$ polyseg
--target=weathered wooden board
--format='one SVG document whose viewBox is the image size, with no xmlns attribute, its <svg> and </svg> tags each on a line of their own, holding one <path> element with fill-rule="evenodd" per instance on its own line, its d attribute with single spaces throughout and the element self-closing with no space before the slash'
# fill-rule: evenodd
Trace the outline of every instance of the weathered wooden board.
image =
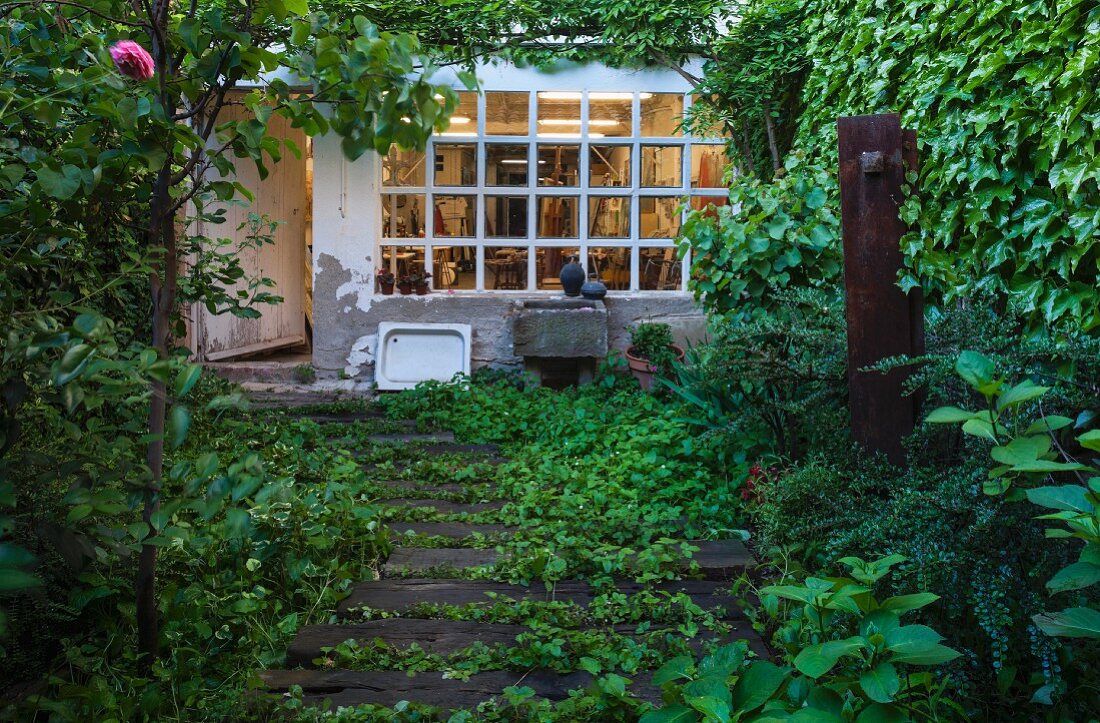
<svg viewBox="0 0 1100 723">
<path fill-rule="evenodd" d="M 717 541 L 691 541 L 690 544 L 700 548 L 693 556 L 693 560 L 698 563 L 705 578 L 709 580 L 723 580 L 738 576 L 747 568 L 755 565 L 755 559 L 741 540 L 719 540 Z"/>
<path fill-rule="evenodd" d="M 513 645 L 517 635 L 533 632 L 525 625 L 487 623 L 483 622 L 408 618 L 389 618 L 353 624 L 332 624 L 308 625 L 301 628 L 288 648 L 286 662 L 287 667 L 314 667 L 314 660 L 323 657 L 322 648 L 333 648 L 346 641 L 353 640 L 362 646 L 377 638 L 393 648 L 404 649 L 415 644 L 428 653 L 443 655 L 460 652 L 479 642 L 488 645 Z M 674 629 L 649 628 L 648 635 L 638 634 L 636 624 L 621 624 L 608 628 L 588 628 L 595 631 L 612 632 L 637 639 L 648 639 L 655 647 L 664 648 L 666 643 L 684 639 L 683 635 Z M 744 639 L 759 656 L 766 657 L 768 652 L 759 637 L 746 621 L 736 621 L 731 633 L 720 636 L 721 643 Z M 703 630 L 687 643 L 697 653 L 701 652 L 705 644 L 720 637 L 711 631 Z M 657 637 L 653 633 L 665 633 Z"/>
<path fill-rule="evenodd" d="M 387 526 L 392 534 L 399 535 L 412 534 L 416 535 L 435 536 L 457 539 L 467 538 L 475 534 L 490 535 L 512 534 L 518 531 L 518 527 L 493 524 L 471 524 L 456 522 L 388 522 Z"/>
<path fill-rule="evenodd" d="M 420 548 L 402 547 L 394 550 L 383 567 L 383 577 L 412 572 L 422 571 L 444 566 L 462 569 L 489 566 L 495 564 L 501 555 L 494 549 L 448 548 Z"/>
<path fill-rule="evenodd" d="M 385 480 L 377 483 L 396 492 L 414 492 L 426 495 L 453 494 L 461 494 L 467 492 L 467 486 L 459 483 L 430 484 L 415 480 Z"/>
<path fill-rule="evenodd" d="M 444 444 L 454 442 L 454 433 L 449 432 L 423 433 L 394 433 L 370 435 L 366 440 L 373 444 Z"/>
<path fill-rule="evenodd" d="M 431 508 L 442 514 L 475 514 L 483 512 L 499 510 L 504 507 L 505 501 L 498 500 L 476 503 L 462 503 L 446 500 L 424 499 L 395 498 L 377 501 L 377 504 L 391 507 L 410 508 Z"/>
<path fill-rule="evenodd" d="M 562 700 L 568 697 L 569 690 L 586 688 L 593 680 L 588 673 L 572 673 L 564 675 L 542 671 L 520 672 L 488 672 L 472 675 L 468 681 L 444 678 L 441 673 L 419 673 L 411 677 L 403 671 L 360 671 L 268 670 L 260 674 L 268 688 L 275 691 L 284 691 L 295 685 L 301 686 L 311 704 L 319 704 L 328 699 L 334 706 L 353 706 L 366 703 L 388 706 L 406 700 L 450 710 L 475 707 L 480 703 L 500 695 L 505 688 L 518 685 L 532 687 L 538 696 L 551 700 Z M 638 690 L 645 690 L 651 697 L 654 692 L 648 685 L 648 676 L 637 676 Z"/>
<path fill-rule="evenodd" d="M 354 586 L 350 595 L 338 605 L 338 615 L 349 618 L 353 609 L 365 607 L 392 612 L 406 612 L 415 605 L 425 603 L 459 606 L 482 603 L 490 604 L 498 599 L 571 602 L 585 608 L 596 594 L 587 582 L 571 581 L 558 582 L 549 592 L 542 584 L 526 586 L 488 581 L 474 581 L 451 579 L 408 578 L 409 579 L 366 581 Z M 684 592 L 700 607 L 724 609 L 726 619 L 742 617 L 730 592 L 728 583 L 700 580 L 664 581 L 653 586 L 655 590 L 672 593 Z M 616 585 L 619 592 L 628 595 L 636 594 L 647 588 L 643 583 L 621 582 Z"/>
</svg>

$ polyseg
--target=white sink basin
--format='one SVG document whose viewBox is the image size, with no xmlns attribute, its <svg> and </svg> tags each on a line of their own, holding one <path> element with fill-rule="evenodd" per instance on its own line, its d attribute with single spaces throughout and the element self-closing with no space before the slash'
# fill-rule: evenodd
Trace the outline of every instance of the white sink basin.
<svg viewBox="0 0 1100 723">
<path fill-rule="evenodd" d="M 383 322 L 379 324 L 375 380 L 379 390 L 399 390 L 412 388 L 421 382 L 431 380 L 448 381 L 457 373 L 469 374 L 471 359 L 471 326 L 466 324 Z"/>
</svg>

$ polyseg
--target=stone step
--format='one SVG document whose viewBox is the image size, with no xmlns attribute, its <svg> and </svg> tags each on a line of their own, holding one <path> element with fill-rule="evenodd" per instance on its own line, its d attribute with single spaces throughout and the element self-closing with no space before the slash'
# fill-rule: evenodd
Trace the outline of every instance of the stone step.
<svg viewBox="0 0 1100 723">
<path fill-rule="evenodd" d="M 434 706 L 447 710 L 471 708 L 502 694 L 505 688 L 519 685 L 532 688 L 537 696 L 554 701 L 566 700 L 570 690 L 587 688 L 593 678 L 585 672 L 562 674 L 539 670 L 520 672 L 495 671 L 474 674 L 466 681 L 444 677 L 443 673 L 427 672 L 410 675 L 404 671 L 292 670 L 266 670 L 259 674 L 270 691 L 285 691 L 295 685 L 302 686 L 306 704 L 317 705 L 329 700 L 334 708 L 342 706 L 351 707 L 367 703 L 391 707 L 403 700 Z M 635 684 L 630 689 L 635 696 L 653 702 L 659 701 L 660 693 L 649 685 L 650 675 L 630 676 Z"/>
<path fill-rule="evenodd" d="M 471 455 L 483 455 L 494 456 L 499 455 L 500 451 L 499 445 L 493 444 L 472 444 L 450 443 L 435 443 L 416 448 L 418 452 L 430 455 L 462 454 Z"/>
<path fill-rule="evenodd" d="M 473 503 L 463 503 L 446 500 L 430 499 L 393 498 L 378 501 L 377 504 L 396 508 L 430 508 L 442 514 L 475 514 L 499 510 L 504 507 L 505 502 L 501 500 Z"/>
<path fill-rule="evenodd" d="M 423 433 L 381 433 L 368 436 L 366 440 L 373 444 L 442 444 L 454 442 L 454 433 L 449 432 Z"/>
<path fill-rule="evenodd" d="M 504 600 L 572 603 L 586 608 L 598 594 L 587 582 L 573 581 L 558 582 L 549 590 L 541 583 L 529 586 L 478 580 L 419 578 L 401 579 L 386 579 L 361 582 L 353 587 L 349 596 L 339 603 L 337 613 L 342 618 L 355 618 L 354 609 L 363 608 L 394 613 L 407 614 L 418 604 L 425 603 L 461 606 L 472 604 L 490 604 Z M 654 590 L 672 593 L 682 592 L 690 596 L 694 603 L 704 608 L 722 608 L 726 620 L 743 618 L 727 583 L 701 580 L 683 580 L 679 581 L 664 581 L 651 585 Z M 624 581 L 615 585 L 619 593 L 634 595 L 646 589 L 646 584 Z"/>
<path fill-rule="evenodd" d="M 399 535 L 404 535 L 408 534 L 462 539 L 470 537 L 475 534 L 490 535 L 513 534 L 518 531 L 518 527 L 493 524 L 475 524 L 444 522 L 388 522 L 387 526 L 392 534 Z"/>
<path fill-rule="evenodd" d="M 314 661 L 324 656 L 322 648 L 333 648 L 350 639 L 364 646 L 379 639 L 391 648 L 404 649 L 416 645 L 429 654 L 446 655 L 466 650 L 478 642 L 490 647 L 498 645 L 512 646 L 520 634 L 535 632 L 529 626 L 517 624 L 499 624 L 476 621 L 405 618 L 391 618 L 352 624 L 324 624 L 303 626 L 292 641 L 287 652 L 286 663 L 288 667 L 314 667 Z M 617 634 L 640 640 L 648 639 L 664 650 L 663 637 L 654 637 L 654 633 L 664 633 L 672 640 L 683 639 L 683 635 L 674 629 L 655 627 L 643 634 L 637 634 L 638 624 L 619 624 L 608 627 L 585 629 Z M 744 639 L 758 655 L 766 655 L 766 647 L 747 621 L 737 621 L 730 633 L 720 636 L 723 643 Z M 687 642 L 694 653 L 700 653 L 706 643 L 716 639 L 719 635 L 709 630 L 702 630 Z"/>
<path fill-rule="evenodd" d="M 421 572 L 440 567 L 463 569 L 486 567 L 494 565 L 501 555 L 494 549 L 455 548 L 429 548 L 399 547 L 393 551 L 382 568 L 383 577 L 390 577 L 412 573 Z"/>
</svg>

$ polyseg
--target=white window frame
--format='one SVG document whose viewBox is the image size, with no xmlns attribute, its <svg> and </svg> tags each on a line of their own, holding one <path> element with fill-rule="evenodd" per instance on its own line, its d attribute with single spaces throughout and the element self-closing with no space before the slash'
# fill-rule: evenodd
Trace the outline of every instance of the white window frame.
<svg viewBox="0 0 1100 723">
<path fill-rule="evenodd" d="M 686 133 L 678 136 L 640 136 L 642 93 L 681 94 L 685 112 L 693 99 L 689 91 L 646 87 L 644 82 L 634 81 L 637 90 L 569 87 L 555 83 L 552 87 L 485 87 L 477 95 L 477 134 L 435 134 L 428 142 L 424 164 L 425 186 L 385 186 L 379 177 L 381 195 L 421 195 L 425 200 L 423 225 L 425 237 L 407 238 L 381 237 L 376 247 L 381 260 L 383 247 L 410 246 L 424 247 L 425 270 L 435 279 L 434 246 L 474 247 L 476 251 L 476 289 L 446 289 L 451 294 L 561 294 L 560 289 L 537 289 L 537 248 L 578 247 L 582 268 L 588 269 L 588 248 L 622 247 L 631 249 L 630 289 L 608 292 L 663 295 L 687 292 L 689 256 L 682 259 L 680 290 L 640 290 L 640 248 L 676 248 L 675 239 L 640 237 L 640 198 L 677 198 L 682 202 L 691 197 L 726 196 L 724 188 L 691 188 L 692 147 L 699 145 L 722 147 L 723 139 L 701 138 Z M 591 136 L 589 130 L 589 94 L 608 90 L 632 94 L 632 127 L 628 136 Z M 528 135 L 486 135 L 486 93 L 518 91 L 529 92 Z M 581 125 L 579 134 L 572 131 L 562 134 L 538 133 L 538 92 L 563 90 L 581 93 Z M 485 248 L 524 247 L 528 250 L 527 290 L 486 289 Z M 549 187 L 538 185 L 537 145 L 542 144 L 579 146 L 579 186 Z M 486 197 L 526 196 L 528 211 L 526 238 L 486 237 Z M 527 147 L 527 186 L 486 186 L 486 143 Z M 623 238 L 589 238 L 589 198 L 602 197 L 628 197 L 630 205 L 630 236 Z M 435 185 L 435 149 L 436 145 L 474 144 L 477 182 L 472 186 Z M 590 145 L 630 146 L 630 187 L 591 186 L 589 174 Z M 538 199 L 547 196 L 565 196 L 578 198 L 578 238 L 538 238 Z M 642 146 L 677 146 L 681 148 L 681 185 L 672 187 L 640 188 Z M 434 200 L 436 196 L 474 196 L 475 228 L 471 237 L 434 236 Z"/>
</svg>

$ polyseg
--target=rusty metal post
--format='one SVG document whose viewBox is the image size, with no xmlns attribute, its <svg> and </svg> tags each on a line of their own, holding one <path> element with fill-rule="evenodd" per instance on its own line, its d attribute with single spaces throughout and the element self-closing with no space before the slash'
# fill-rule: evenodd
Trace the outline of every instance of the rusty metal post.
<svg viewBox="0 0 1100 723">
<path fill-rule="evenodd" d="M 913 431 L 918 412 L 916 398 L 902 395 L 906 371 L 899 369 L 886 374 L 861 370 L 888 357 L 923 354 L 923 301 L 919 292 L 907 296 L 896 284 L 903 259 L 899 241 L 907 229 L 899 216 L 906 165 L 916 168 L 916 133 L 902 130 L 898 114 L 839 118 L 838 125 L 841 200 L 848 351 L 849 403 L 853 438 L 869 450 L 883 452 L 894 464 L 905 462 L 901 439 Z"/>
</svg>

